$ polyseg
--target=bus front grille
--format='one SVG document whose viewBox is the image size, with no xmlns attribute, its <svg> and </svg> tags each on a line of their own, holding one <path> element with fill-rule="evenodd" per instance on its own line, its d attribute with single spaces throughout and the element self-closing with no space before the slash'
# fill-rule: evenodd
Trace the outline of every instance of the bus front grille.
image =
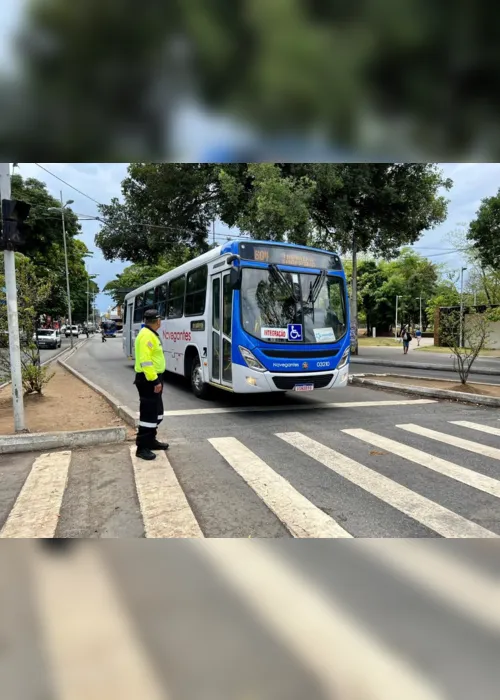
<svg viewBox="0 0 500 700">
<path fill-rule="evenodd" d="M 273 377 L 273 381 L 276 387 L 281 390 L 292 390 L 296 384 L 313 384 L 315 389 L 324 388 L 332 381 L 333 374 L 328 374 L 326 375 L 308 375 L 288 377 L 286 376 Z"/>
<path fill-rule="evenodd" d="M 293 359 L 297 358 L 301 359 L 324 358 L 334 358 L 340 353 L 335 350 L 291 350 L 287 347 L 282 349 L 261 349 L 262 354 L 271 358 L 280 358 Z"/>
</svg>

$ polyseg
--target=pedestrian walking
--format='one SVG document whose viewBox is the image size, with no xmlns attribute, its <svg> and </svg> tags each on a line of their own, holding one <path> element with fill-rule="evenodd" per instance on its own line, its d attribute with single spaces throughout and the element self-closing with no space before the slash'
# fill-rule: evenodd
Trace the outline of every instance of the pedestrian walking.
<svg viewBox="0 0 500 700">
<path fill-rule="evenodd" d="M 422 335 L 421 329 L 418 327 L 417 327 L 415 332 L 415 336 L 417 341 L 417 345 L 419 348 Z"/>
<path fill-rule="evenodd" d="M 137 335 L 135 342 L 135 382 L 140 398 L 140 408 L 138 430 L 136 440 L 136 456 L 142 459 L 151 460 L 157 458 L 152 450 L 168 450 L 169 444 L 157 441 L 157 430 L 163 419 L 164 410 L 162 397 L 163 385 L 163 375 L 166 368 L 164 351 L 160 338 L 157 332 L 161 324 L 161 317 L 156 309 L 148 309 L 144 315 L 144 326 Z"/>
<path fill-rule="evenodd" d="M 102 343 L 104 343 L 106 342 L 105 329 L 104 324 L 101 324 L 101 331 Z"/>
<path fill-rule="evenodd" d="M 408 354 L 409 346 L 412 339 L 412 336 L 408 326 L 404 326 L 402 332 L 401 331 L 401 336 L 403 343 L 403 345 L 404 355 Z"/>
</svg>

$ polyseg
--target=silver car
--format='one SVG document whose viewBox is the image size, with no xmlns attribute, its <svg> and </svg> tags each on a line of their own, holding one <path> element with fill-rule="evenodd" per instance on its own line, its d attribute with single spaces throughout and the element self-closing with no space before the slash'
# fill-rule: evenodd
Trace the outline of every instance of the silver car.
<svg viewBox="0 0 500 700">
<path fill-rule="evenodd" d="M 61 335 L 59 330 L 53 329 L 39 329 L 33 336 L 33 340 L 37 344 L 39 348 L 51 348 L 55 349 L 61 346 Z"/>
</svg>

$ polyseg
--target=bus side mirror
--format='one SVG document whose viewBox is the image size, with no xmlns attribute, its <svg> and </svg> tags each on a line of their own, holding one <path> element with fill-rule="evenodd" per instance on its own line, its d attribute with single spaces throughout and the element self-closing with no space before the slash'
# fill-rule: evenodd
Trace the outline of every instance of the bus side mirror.
<svg viewBox="0 0 500 700">
<path fill-rule="evenodd" d="M 241 289 L 241 268 L 232 267 L 230 273 L 230 284 L 232 289 L 237 290 Z"/>
</svg>

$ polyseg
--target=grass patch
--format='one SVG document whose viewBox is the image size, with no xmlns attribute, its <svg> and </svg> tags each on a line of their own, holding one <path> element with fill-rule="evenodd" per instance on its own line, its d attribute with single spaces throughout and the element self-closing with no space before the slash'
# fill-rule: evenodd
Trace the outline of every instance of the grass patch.
<svg viewBox="0 0 500 700">
<path fill-rule="evenodd" d="M 368 347 L 402 347 L 402 343 L 397 341 L 393 338 L 383 337 L 379 338 L 365 337 L 359 337 L 358 342 L 359 346 Z"/>
</svg>

